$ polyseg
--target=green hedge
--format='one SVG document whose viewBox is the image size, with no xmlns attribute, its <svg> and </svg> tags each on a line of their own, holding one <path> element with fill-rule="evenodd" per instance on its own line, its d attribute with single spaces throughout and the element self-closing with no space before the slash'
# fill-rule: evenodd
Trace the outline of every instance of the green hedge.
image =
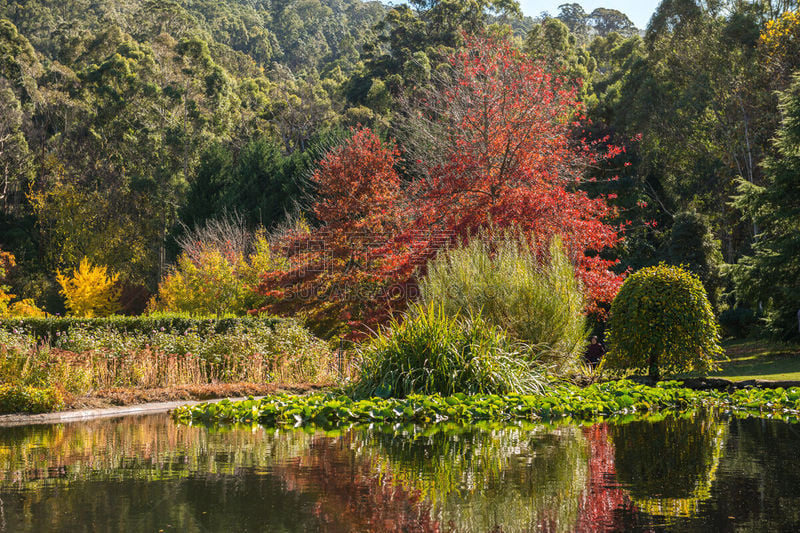
<svg viewBox="0 0 800 533">
<path fill-rule="evenodd" d="M 202 334 L 221 334 L 240 326 L 246 329 L 261 325 L 272 327 L 282 319 L 274 317 L 237 317 L 215 318 L 199 318 L 176 315 L 140 316 L 139 317 L 117 316 L 98 318 L 53 317 L 43 318 L 0 318 L 0 329 L 20 333 L 30 334 L 41 340 L 51 340 L 58 334 L 66 334 L 71 328 L 112 330 L 122 333 L 147 334 L 155 331 L 182 334 L 189 330 L 195 330 Z"/>
<path fill-rule="evenodd" d="M 0 414 L 19 413 L 42 413 L 56 411 L 62 409 L 64 406 L 63 398 L 59 392 L 51 387 L 45 388 L 7 384 L 2 384 L 0 387 Z"/>
</svg>

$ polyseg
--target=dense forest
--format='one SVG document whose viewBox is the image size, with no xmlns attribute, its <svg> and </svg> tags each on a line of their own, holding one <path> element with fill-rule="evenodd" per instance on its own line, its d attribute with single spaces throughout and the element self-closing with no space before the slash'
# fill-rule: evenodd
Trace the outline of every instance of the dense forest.
<svg viewBox="0 0 800 533">
<path fill-rule="evenodd" d="M 56 280 L 57 271 L 74 268 L 86 257 L 117 272 L 126 288 L 126 312 L 140 312 L 178 257 L 188 231 L 224 217 L 234 217 L 247 227 L 273 229 L 296 219 L 318 224 L 309 203 L 315 192 L 309 177 L 325 154 L 365 126 L 384 139 L 400 139 L 394 165 L 402 182 L 423 171 L 404 152 L 413 153 L 414 132 L 409 132 L 408 104 L 427 98 L 453 55 L 475 36 L 501 36 L 520 52 L 575 88 L 581 111 L 571 119 L 571 136 L 604 157 L 596 159 L 579 185 L 588 198 L 604 198 L 611 206 L 605 222 L 619 228 L 622 238 L 603 254 L 618 274 L 663 262 L 686 265 L 700 276 L 718 313 L 743 329 L 758 316 L 780 337 L 796 336 L 800 288 L 800 18 L 794 0 L 718 1 L 662 0 L 646 28 L 639 29 L 620 11 L 599 8 L 587 14 L 578 4 L 562 4 L 558 14 L 524 18 L 516 0 L 417 0 L 396 7 L 358 0 L 49 0 L 0 1 L 0 245 L 17 263 L 5 282 L 18 298 L 30 298 L 51 313 L 65 311 Z"/>
</svg>

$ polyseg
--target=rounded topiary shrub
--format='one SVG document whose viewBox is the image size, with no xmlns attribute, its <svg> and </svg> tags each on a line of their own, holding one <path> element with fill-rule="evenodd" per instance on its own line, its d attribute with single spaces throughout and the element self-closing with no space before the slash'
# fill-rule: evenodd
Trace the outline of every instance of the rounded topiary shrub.
<svg viewBox="0 0 800 533">
<path fill-rule="evenodd" d="M 674 372 L 696 371 L 705 374 L 713 365 L 714 359 L 721 354 L 719 328 L 703 285 L 699 278 L 682 268 L 662 264 L 637 271 L 626 279 L 611 306 L 609 322 L 607 368 L 647 369 L 651 377 L 657 379 L 661 371 Z"/>
</svg>

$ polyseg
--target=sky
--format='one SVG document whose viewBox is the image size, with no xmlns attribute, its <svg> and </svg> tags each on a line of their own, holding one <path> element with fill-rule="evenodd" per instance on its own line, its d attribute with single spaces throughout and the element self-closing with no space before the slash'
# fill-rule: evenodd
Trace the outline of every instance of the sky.
<svg viewBox="0 0 800 533">
<path fill-rule="evenodd" d="M 587 14 L 599 7 L 616 9 L 626 14 L 639 29 L 645 29 L 650 18 L 659 3 L 659 0 L 582 0 L 520 0 L 523 13 L 534 18 L 546 10 L 552 16 L 559 14 L 558 6 L 565 3 L 579 3 Z"/>
</svg>

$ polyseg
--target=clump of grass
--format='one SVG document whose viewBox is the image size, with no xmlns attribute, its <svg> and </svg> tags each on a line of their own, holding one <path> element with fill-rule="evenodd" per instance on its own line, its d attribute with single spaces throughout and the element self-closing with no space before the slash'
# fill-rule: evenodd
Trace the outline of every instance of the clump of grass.
<svg viewBox="0 0 800 533">
<path fill-rule="evenodd" d="M 422 302 L 441 306 L 448 316 L 467 316 L 479 313 L 487 322 L 507 330 L 511 336 L 529 345 L 538 359 L 553 365 L 556 372 L 576 366 L 584 349 L 588 332 L 584 314 L 585 302 L 584 291 L 575 276 L 574 268 L 557 238 L 552 242 L 547 254 L 539 254 L 530 248 L 524 238 L 508 233 L 495 240 L 486 235 L 478 235 L 465 246 L 452 249 L 440 255 L 429 263 L 427 273 L 420 283 Z"/>
<path fill-rule="evenodd" d="M 353 388 L 353 395 L 360 397 L 404 397 L 410 394 L 452 394 L 456 393 L 477 394 L 533 393 L 543 389 L 546 382 L 538 367 L 531 359 L 528 346 L 512 340 L 499 328 L 490 324 L 478 314 L 465 317 L 449 316 L 440 305 L 430 304 L 426 306 L 413 305 L 402 322 L 394 320 L 382 334 L 376 336 L 360 353 L 359 378 Z"/>
</svg>

